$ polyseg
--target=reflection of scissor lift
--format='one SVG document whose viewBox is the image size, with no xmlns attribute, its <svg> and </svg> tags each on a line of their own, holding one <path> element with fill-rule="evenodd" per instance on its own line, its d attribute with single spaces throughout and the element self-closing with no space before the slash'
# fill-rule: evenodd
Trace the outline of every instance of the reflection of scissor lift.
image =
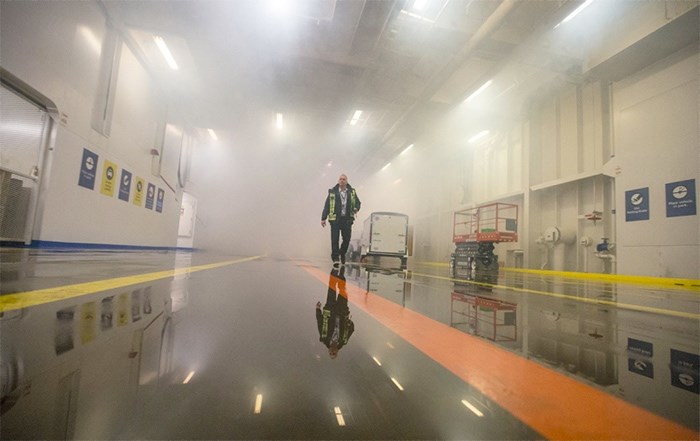
<svg viewBox="0 0 700 441">
<path fill-rule="evenodd" d="M 451 326 L 460 329 L 460 325 L 465 325 L 470 329 L 462 329 L 466 331 L 473 330 L 474 334 L 482 336 L 494 341 L 517 341 L 516 304 L 484 297 L 453 292 L 451 303 Z"/>
<path fill-rule="evenodd" d="M 498 256 L 494 254 L 494 244 L 501 242 L 517 242 L 518 206 L 513 204 L 494 203 L 455 212 L 453 228 L 453 241 L 456 247 L 452 264 L 453 277 L 487 283 L 495 284 L 498 277 Z"/>
</svg>

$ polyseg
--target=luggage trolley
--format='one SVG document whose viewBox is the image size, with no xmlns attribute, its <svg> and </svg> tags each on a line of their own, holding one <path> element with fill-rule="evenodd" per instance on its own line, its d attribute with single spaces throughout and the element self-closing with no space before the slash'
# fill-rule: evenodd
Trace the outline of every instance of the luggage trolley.
<svg viewBox="0 0 700 441">
<path fill-rule="evenodd" d="M 493 203 L 455 212 L 453 227 L 453 241 L 456 247 L 451 264 L 451 270 L 454 277 L 491 284 L 496 284 L 498 276 L 498 256 L 494 254 L 494 244 L 502 242 L 517 242 L 518 206 L 513 204 L 497 203 Z"/>
</svg>

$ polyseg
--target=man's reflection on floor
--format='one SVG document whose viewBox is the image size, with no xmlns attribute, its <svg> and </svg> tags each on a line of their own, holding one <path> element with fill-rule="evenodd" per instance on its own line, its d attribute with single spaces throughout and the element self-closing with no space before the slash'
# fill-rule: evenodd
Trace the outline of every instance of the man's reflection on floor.
<svg viewBox="0 0 700 441">
<path fill-rule="evenodd" d="M 329 278 L 326 302 L 322 309 L 320 301 L 316 303 L 316 318 L 320 337 L 319 339 L 329 350 L 329 355 L 331 359 L 336 358 L 339 350 L 347 343 L 354 330 L 354 326 L 348 305 L 345 275 L 345 267 L 343 266 L 339 269 L 335 268 L 331 270 Z"/>
</svg>

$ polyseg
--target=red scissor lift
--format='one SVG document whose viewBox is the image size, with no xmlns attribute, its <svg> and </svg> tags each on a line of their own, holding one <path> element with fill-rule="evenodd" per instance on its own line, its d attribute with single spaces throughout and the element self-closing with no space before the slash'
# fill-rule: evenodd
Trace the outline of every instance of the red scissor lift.
<svg viewBox="0 0 700 441">
<path fill-rule="evenodd" d="M 501 242 L 517 242 L 518 206 L 514 204 L 493 203 L 455 212 L 453 227 L 453 241 L 456 247 L 452 263 L 452 270 L 455 277 L 492 284 L 496 283 L 498 275 L 498 256 L 494 254 L 494 244 Z"/>
</svg>

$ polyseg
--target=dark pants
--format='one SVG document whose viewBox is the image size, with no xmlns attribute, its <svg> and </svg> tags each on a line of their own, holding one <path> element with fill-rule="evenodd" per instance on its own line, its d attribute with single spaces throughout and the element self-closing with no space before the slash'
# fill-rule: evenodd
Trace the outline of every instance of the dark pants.
<svg viewBox="0 0 700 441">
<path fill-rule="evenodd" d="M 332 255 L 331 256 L 332 260 L 336 261 L 340 260 L 340 257 L 346 255 L 350 242 L 353 222 L 352 219 L 339 218 L 338 220 L 330 222 Z M 342 234 L 342 242 L 339 248 L 339 239 Z"/>
</svg>

